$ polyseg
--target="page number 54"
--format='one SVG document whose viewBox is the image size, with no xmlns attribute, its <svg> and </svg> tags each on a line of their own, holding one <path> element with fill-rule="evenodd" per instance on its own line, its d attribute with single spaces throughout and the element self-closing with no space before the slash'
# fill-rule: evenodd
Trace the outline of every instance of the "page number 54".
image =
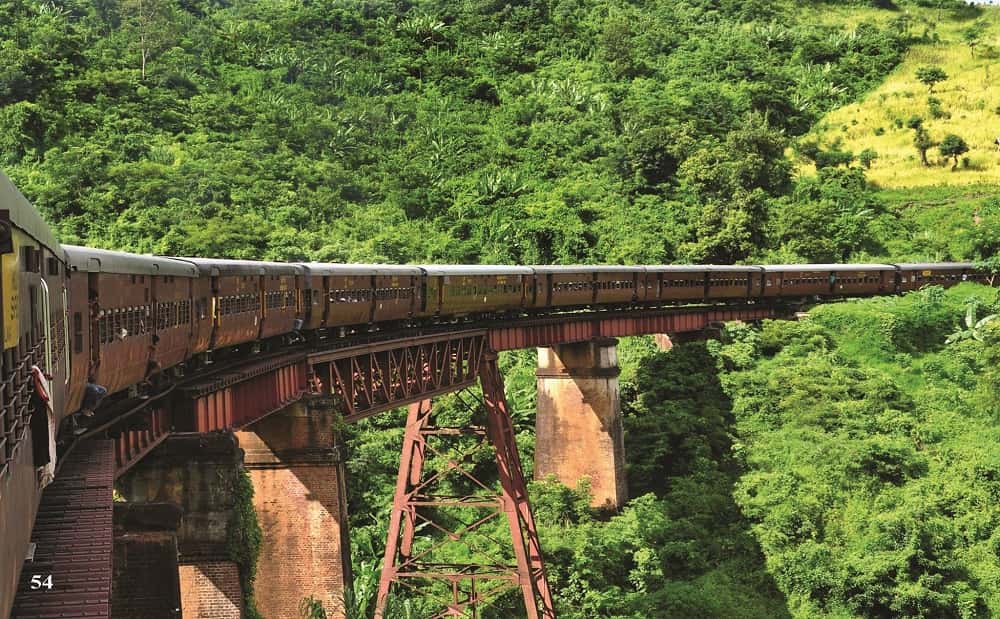
<svg viewBox="0 0 1000 619">
<path fill-rule="evenodd" d="M 43 576 L 43 575 L 36 574 L 31 576 L 30 585 L 30 590 L 40 590 L 42 589 L 49 590 L 53 589 L 53 579 L 51 574 Z"/>
</svg>

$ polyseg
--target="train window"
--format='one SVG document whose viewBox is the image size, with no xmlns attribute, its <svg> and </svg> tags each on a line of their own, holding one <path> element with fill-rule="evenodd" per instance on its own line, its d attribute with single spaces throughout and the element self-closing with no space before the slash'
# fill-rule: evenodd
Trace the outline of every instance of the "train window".
<svg viewBox="0 0 1000 619">
<path fill-rule="evenodd" d="M 41 251 L 31 246 L 25 246 L 22 251 L 23 261 L 23 270 L 26 272 L 38 273 L 40 271 Z"/>
<path fill-rule="evenodd" d="M 59 261 L 55 257 L 51 257 L 47 259 L 48 273 L 50 275 L 59 275 Z"/>
</svg>

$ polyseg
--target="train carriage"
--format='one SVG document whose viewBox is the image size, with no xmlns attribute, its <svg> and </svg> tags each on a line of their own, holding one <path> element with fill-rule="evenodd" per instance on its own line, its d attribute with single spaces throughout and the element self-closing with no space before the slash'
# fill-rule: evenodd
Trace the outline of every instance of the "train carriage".
<svg viewBox="0 0 1000 619">
<path fill-rule="evenodd" d="M 707 273 L 705 267 L 697 265 L 650 265 L 645 267 L 645 280 L 646 300 L 664 302 L 689 301 L 704 300 L 705 292 Z"/>
<path fill-rule="evenodd" d="M 169 258 L 149 256 L 71 246 L 64 246 L 71 273 L 70 280 L 87 274 L 90 317 L 90 352 L 91 366 L 88 379 L 105 387 L 111 394 L 144 381 L 152 370 L 151 363 L 167 368 L 162 359 L 183 359 L 191 339 L 190 315 L 184 323 L 180 311 L 181 303 L 189 298 L 192 280 L 198 276 L 198 271 L 190 264 Z M 157 292 L 162 292 L 162 300 L 157 299 Z M 82 307 L 76 300 L 74 307 Z"/>
<path fill-rule="evenodd" d="M 158 368 L 169 368 L 183 362 L 194 353 L 195 344 L 194 337 L 195 332 L 196 312 L 194 297 L 195 285 L 201 275 L 196 267 L 185 262 L 176 261 L 190 273 L 184 276 L 170 275 L 154 276 L 152 290 L 154 306 L 153 326 L 155 327 L 153 356 L 152 361 Z"/>
<path fill-rule="evenodd" d="M 833 284 L 831 293 L 839 295 L 862 296 L 891 293 L 896 290 L 896 269 L 891 265 L 868 264 L 870 265 L 844 264 L 846 265 L 830 265 Z"/>
<path fill-rule="evenodd" d="M 305 271 L 301 265 L 275 262 L 260 262 L 264 270 L 261 288 L 264 301 L 259 339 L 265 339 L 292 332 L 302 324 L 295 322 L 301 318 L 299 302 L 299 291 Z"/>
<path fill-rule="evenodd" d="M 833 294 L 840 294 L 856 296 L 893 292 L 895 288 L 895 269 L 892 265 L 834 264 L 811 264 L 807 265 L 763 265 L 764 275 L 763 297 L 791 296 L 827 296 Z"/>
<path fill-rule="evenodd" d="M 462 316 L 479 312 L 500 312 L 524 307 L 534 293 L 533 269 L 527 267 L 480 265 L 421 265 L 425 287 L 420 316 Z"/>
<path fill-rule="evenodd" d="M 643 292 L 642 284 L 645 280 L 643 267 L 633 266 L 613 266 L 570 265 L 566 266 L 535 266 L 531 267 L 535 274 L 535 295 L 530 305 L 537 308 L 552 307 L 583 307 L 597 304 L 626 305 L 640 299 Z"/>
<path fill-rule="evenodd" d="M 763 280 L 763 270 L 757 266 L 721 265 L 705 265 L 707 281 L 706 298 L 711 299 L 757 298 L 761 295 Z"/>
<path fill-rule="evenodd" d="M 202 311 L 197 311 L 195 350 L 200 352 L 205 340 L 204 335 L 207 327 L 210 333 L 208 349 L 217 349 L 253 341 L 259 338 L 262 313 L 261 280 L 265 272 L 263 263 L 241 260 L 190 258 L 179 258 L 198 266 L 201 280 L 195 285 L 195 297 L 199 303 L 207 296 L 207 311 L 202 319 Z"/>
<path fill-rule="evenodd" d="M 640 283 L 643 279 L 645 274 L 644 268 L 639 266 L 596 266 L 591 268 L 595 275 L 594 287 L 595 291 L 594 303 L 612 305 L 628 305 L 638 300 Z"/>
<path fill-rule="evenodd" d="M 325 284 L 325 275 L 322 263 L 300 263 L 304 270 L 302 278 L 302 285 L 299 290 L 301 297 L 301 309 L 303 316 L 303 330 L 311 331 L 321 328 L 325 319 L 326 303 L 324 293 L 326 289 Z"/>
<path fill-rule="evenodd" d="M 354 264 L 309 263 L 304 265 L 312 273 L 314 290 L 310 296 L 320 304 L 319 316 L 314 316 L 309 320 L 310 328 L 329 327 L 337 327 L 366 324 L 372 321 L 373 291 L 373 270 L 370 265 Z"/>
<path fill-rule="evenodd" d="M 59 244 L 43 220 L 5 175 L 0 174 L 0 340 L 4 341 L 0 360 L 0 616 L 6 616 L 10 611 L 29 540 L 40 494 L 38 466 L 52 467 L 49 448 L 50 428 L 57 427 L 65 413 L 64 385 L 70 379 L 72 359 L 66 341 L 65 311 L 67 298 L 64 292 L 65 256 Z M 31 368 L 35 365 L 51 376 L 49 392 L 52 416 L 38 413 L 45 404 L 37 397 Z"/>
<path fill-rule="evenodd" d="M 422 305 L 421 284 L 422 272 L 420 268 L 412 266 L 375 265 L 374 284 L 373 322 L 390 322 L 410 319 L 414 314 L 416 309 Z"/>
<path fill-rule="evenodd" d="M 978 271 L 973 263 L 961 262 L 953 262 L 951 263 L 901 263 L 893 265 L 897 271 L 898 291 L 902 292 L 919 289 L 927 285 L 940 285 L 949 286 L 965 281 L 974 281 L 987 284 L 988 276 L 985 272 Z"/>
</svg>

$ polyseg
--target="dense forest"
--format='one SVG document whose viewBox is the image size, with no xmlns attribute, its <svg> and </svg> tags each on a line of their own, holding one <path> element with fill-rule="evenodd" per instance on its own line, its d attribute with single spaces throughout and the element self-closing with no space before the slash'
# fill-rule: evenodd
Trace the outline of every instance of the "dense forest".
<svg viewBox="0 0 1000 619">
<path fill-rule="evenodd" d="M 902 62 L 910 46 L 933 43 L 938 23 L 969 24 L 979 13 L 949 0 L 846 2 L 738 0 L 489 0 L 368 2 L 333 0 L 0 0 L 0 164 L 66 242 L 155 253 L 289 260 L 510 263 L 621 263 L 990 259 L 1000 245 L 1000 203 L 993 187 L 930 191 L 885 193 L 868 182 L 866 164 L 836 144 L 809 136 L 824 114 L 866 95 Z M 799 322 L 730 325 L 719 341 L 685 344 L 661 354 L 644 338 L 620 342 L 631 501 L 616 514 L 591 510 L 585 483 L 574 489 L 543 479 L 530 488 L 560 617 L 986 617 L 1000 612 L 1000 461 L 997 405 L 1000 305 L 992 289 L 967 286 L 819 307 Z M 346 428 L 355 588 L 345 600 L 359 618 L 371 609 L 398 460 L 402 418 L 395 412 Z M 525 351 L 502 358 L 523 460 L 531 473 L 535 353 Z M 467 424 L 483 413 L 452 395 L 437 403 L 444 419 Z M 847 24 L 815 16 L 846 5 L 880 17 Z M 484 617 L 516 616 L 518 597 L 509 594 Z M 398 616 L 420 616 L 420 597 L 394 599 Z M 482 531 L 481 552 L 506 534 L 499 528 Z"/>
<path fill-rule="evenodd" d="M 676 261 L 837 260 L 885 253 L 871 227 L 884 214 L 858 172 L 832 165 L 815 180 L 795 180 L 787 150 L 822 114 L 876 86 L 925 32 L 899 20 L 851 27 L 818 25 L 798 13 L 802 3 L 723 0 L 616 2 L 589 0 L 410 2 L 142 0 L 3 0 L 0 11 L 0 164 L 68 242 L 160 253 L 338 261 L 553 262 L 659 263 Z M 962 14 L 936 10 L 934 19 L 962 19 Z"/>
</svg>

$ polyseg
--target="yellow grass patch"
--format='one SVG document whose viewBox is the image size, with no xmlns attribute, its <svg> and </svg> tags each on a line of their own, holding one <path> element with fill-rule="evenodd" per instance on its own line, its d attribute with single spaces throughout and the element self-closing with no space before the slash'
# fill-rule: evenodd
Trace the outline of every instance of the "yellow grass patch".
<svg viewBox="0 0 1000 619">
<path fill-rule="evenodd" d="M 940 43 L 913 46 L 903 61 L 882 85 L 859 102 L 834 110 L 819 122 L 810 135 L 827 145 L 840 138 L 843 148 L 857 154 L 869 147 L 877 152 L 878 158 L 867 174 L 870 180 L 883 187 L 905 187 L 935 185 L 1000 184 L 1000 153 L 993 142 L 1000 136 L 1000 19 L 1000 9 L 985 9 L 980 18 L 989 25 L 975 56 L 961 38 L 961 32 L 972 24 L 973 20 L 960 21 L 942 17 L 938 11 L 914 12 L 919 18 L 936 21 Z M 906 120 L 915 115 L 922 117 L 932 139 L 938 142 L 950 133 L 957 134 L 969 144 L 969 167 L 951 172 L 951 161 L 942 157 L 936 147 L 927 151 L 931 167 L 924 167 L 913 144 L 914 131 L 905 126 Z M 917 68 L 928 65 L 940 66 L 948 75 L 948 79 L 936 85 L 932 94 L 915 78 Z M 950 118 L 932 119 L 927 96 L 937 97 Z M 812 173 L 810 166 L 802 165 L 799 173 Z M 913 29 L 920 33 L 925 25 L 917 23 Z M 904 123 L 902 128 L 897 127 L 897 118 Z M 985 54 L 987 45 L 994 50 Z"/>
</svg>

